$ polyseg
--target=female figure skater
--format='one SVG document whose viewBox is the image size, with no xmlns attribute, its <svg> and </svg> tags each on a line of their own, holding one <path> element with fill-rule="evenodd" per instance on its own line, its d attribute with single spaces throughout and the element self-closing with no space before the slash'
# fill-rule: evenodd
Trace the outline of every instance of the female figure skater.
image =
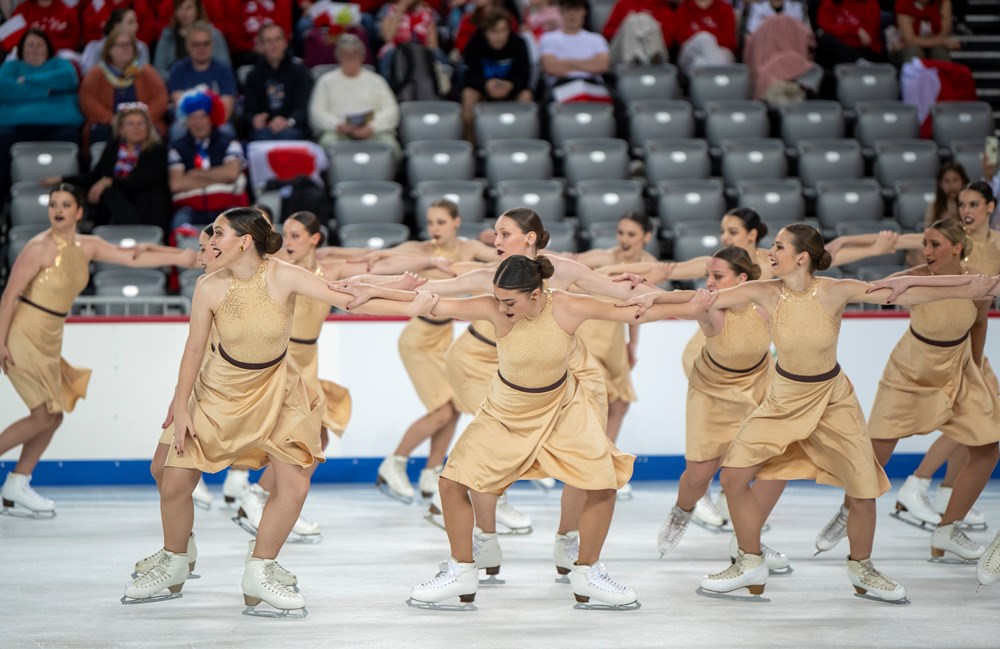
<svg viewBox="0 0 1000 649">
<path fill-rule="evenodd" d="M 187 266 L 194 264 L 194 252 L 150 254 L 136 260 L 131 250 L 119 248 L 98 237 L 78 234 L 76 228 L 83 215 L 83 197 L 78 187 L 59 183 L 50 191 L 48 211 L 50 228 L 32 238 L 16 259 L 0 302 L 0 366 L 29 410 L 29 415 L 8 426 L 0 435 L 0 455 L 17 446 L 23 447 L 18 462 L 8 475 L 1 491 L 4 513 L 13 513 L 15 506 L 23 507 L 35 516 L 55 516 L 54 501 L 40 495 L 30 487 L 31 475 L 63 419 L 64 413 L 72 411 L 78 399 L 85 397 L 91 371 L 72 367 L 61 356 L 64 322 L 75 299 L 89 283 L 89 262 L 100 261 L 135 267 L 155 267 L 177 263 Z"/>
</svg>

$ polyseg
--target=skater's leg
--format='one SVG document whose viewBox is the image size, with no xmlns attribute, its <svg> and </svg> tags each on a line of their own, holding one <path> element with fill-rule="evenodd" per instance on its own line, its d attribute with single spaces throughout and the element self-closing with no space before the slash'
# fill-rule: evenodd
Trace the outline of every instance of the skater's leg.
<svg viewBox="0 0 1000 649">
<path fill-rule="evenodd" d="M 0 435 L 0 456 L 18 445 L 22 446 L 21 455 L 13 472 L 24 475 L 30 475 L 34 470 L 40 458 L 63 419 L 63 413 L 49 413 L 43 404 L 31 410 L 28 416 L 16 421 L 5 429 Z"/>
<path fill-rule="evenodd" d="M 617 498 L 617 490 L 610 489 L 606 490 L 581 490 L 586 499 L 579 517 L 579 537 L 580 547 L 577 561 L 578 565 L 590 565 L 600 560 L 600 554 L 609 530 Z"/>
<path fill-rule="evenodd" d="M 170 449 L 170 444 L 158 443 L 154 455 L 150 464 L 150 472 L 157 485 L 158 489 L 161 487 L 166 459 Z"/>
<path fill-rule="evenodd" d="M 587 492 L 581 489 L 567 485 L 563 486 L 563 491 L 561 501 L 561 513 L 559 525 L 557 533 L 563 535 L 580 529 L 580 518 L 588 500 Z"/>
<path fill-rule="evenodd" d="M 441 497 L 447 533 L 451 550 L 451 556 L 460 563 L 473 563 L 472 536 L 474 521 L 474 511 L 469 496 L 470 490 L 464 485 L 446 478 L 439 478 L 439 492 Z"/>
<path fill-rule="evenodd" d="M 195 469 L 168 467 L 164 469 L 160 487 L 160 504 L 165 550 L 182 555 L 187 552 L 188 542 L 193 528 L 194 514 L 194 507 L 191 495 L 201 476 L 201 472 Z"/>
<path fill-rule="evenodd" d="M 274 472 L 275 486 L 265 506 L 257 534 L 253 557 L 261 559 L 272 559 L 276 558 L 297 520 L 309 491 L 310 477 L 308 468 L 282 462 L 271 457 L 269 467 Z"/>
<path fill-rule="evenodd" d="M 962 446 L 949 438 L 941 435 L 932 444 L 924 456 L 920 464 L 913 474 L 922 479 L 931 479 L 936 471 Z"/>
<path fill-rule="evenodd" d="M 998 460 L 998 444 L 996 442 L 983 446 L 967 447 L 969 454 L 969 460 L 956 480 L 948 505 L 941 519 L 942 526 L 963 520 L 989 481 Z"/>
<path fill-rule="evenodd" d="M 469 490 L 472 506 L 474 510 L 475 522 L 475 526 L 479 527 L 484 533 L 496 533 L 496 508 L 499 497 L 493 494 L 477 492 Z"/>
<path fill-rule="evenodd" d="M 749 467 L 723 467 L 720 476 L 720 483 L 727 496 L 733 526 L 740 549 L 749 554 L 761 555 L 760 534 L 763 521 L 759 505 L 750 485 L 759 469 L 759 465 Z"/>
<path fill-rule="evenodd" d="M 622 399 L 618 399 L 608 405 L 608 418 L 606 430 L 606 435 L 612 443 L 616 443 L 625 417 L 630 407 L 630 403 Z"/>
<path fill-rule="evenodd" d="M 722 456 L 711 460 L 701 461 L 686 461 L 686 467 L 680 478 L 678 488 L 677 505 L 682 511 L 689 512 L 693 510 L 698 500 L 706 494 L 713 477 L 721 464 Z"/>
</svg>

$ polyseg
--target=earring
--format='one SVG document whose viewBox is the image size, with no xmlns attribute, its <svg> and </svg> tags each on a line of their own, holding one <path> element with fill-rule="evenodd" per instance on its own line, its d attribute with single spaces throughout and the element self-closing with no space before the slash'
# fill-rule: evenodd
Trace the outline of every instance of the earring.
<svg viewBox="0 0 1000 649">
<path fill-rule="evenodd" d="M 241 253 L 245 251 L 245 248 L 243 244 L 241 244 L 239 249 Z"/>
</svg>

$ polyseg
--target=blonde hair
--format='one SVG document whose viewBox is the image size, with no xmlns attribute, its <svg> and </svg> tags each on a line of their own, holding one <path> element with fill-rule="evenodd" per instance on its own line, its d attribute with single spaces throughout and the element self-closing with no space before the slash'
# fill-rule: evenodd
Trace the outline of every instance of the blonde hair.
<svg viewBox="0 0 1000 649">
<path fill-rule="evenodd" d="M 134 103 L 124 104 L 119 105 L 113 121 L 113 138 L 116 140 L 121 137 L 122 126 L 126 117 L 136 114 L 142 115 L 146 122 L 147 128 L 147 136 L 140 146 L 141 151 L 145 151 L 161 141 L 158 133 L 149 114 L 148 107 L 144 104 L 138 102 Z"/>
</svg>

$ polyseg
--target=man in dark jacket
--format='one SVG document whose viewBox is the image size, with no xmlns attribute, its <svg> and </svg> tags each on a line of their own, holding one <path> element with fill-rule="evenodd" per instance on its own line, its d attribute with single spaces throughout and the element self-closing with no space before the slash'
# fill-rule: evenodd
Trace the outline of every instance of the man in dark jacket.
<svg viewBox="0 0 1000 649">
<path fill-rule="evenodd" d="M 288 43 L 284 31 L 279 25 L 270 24 L 259 29 L 258 40 L 262 56 L 248 75 L 245 87 L 245 103 L 244 108 L 251 140 L 274 140 L 305 139 L 307 135 L 307 123 L 309 99 L 312 87 L 312 79 L 308 69 L 292 60 L 288 53 Z"/>
</svg>

